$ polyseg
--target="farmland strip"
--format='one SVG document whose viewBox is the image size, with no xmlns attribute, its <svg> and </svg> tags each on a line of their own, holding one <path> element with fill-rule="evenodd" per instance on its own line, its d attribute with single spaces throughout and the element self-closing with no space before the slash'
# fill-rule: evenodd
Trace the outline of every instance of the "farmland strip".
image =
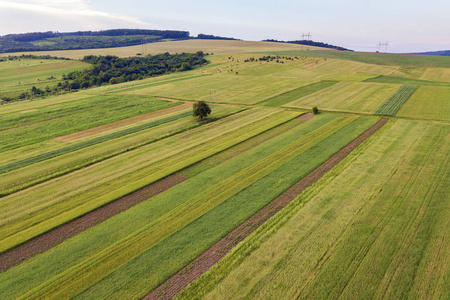
<svg viewBox="0 0 450 300">
<path fill-rule="evenodd" d="M 382 119 L 373 126 L 335 154 L 317 168 L 302 179 L 270 203 L 215 244 L 200 256 L 165 282 L 148 294 L 144 299 L 172 299 L 188 285 L 214 265 L 241 241 L 279 211 L 283 208 L 299 194 L 313 184 L 342 160 L 363 142 L 387 123 L 388 119 Z"/>
<path fill-rule="evenodd" d="M 103 142 L 147 129 L 169 122 L 185 117 L 192 115 L 192 112 L 185 112 L 174 116 L 169 117 L 137 126 L 96 138 L 83 142 L 52 151 L 38 155 L 12 163 L 5 165 L 0 167 L 0 174 L 1 174 L 24 167 L 28 165 L 36 163 L 74 151 L 98 144 Z"/>
<path fill-rule="evenodd" d="M 258 103 L 265 106 L 281 106 L 295 100 L 309 95 L 331 86 L 337 83 L 337 81 L 320 81 L 322 82 L 317 82 L 304 86 L 289 91 L 273 97 Z"/>
<path fill-rule="evenodd" d="M 407 84 L 400 87 L 398 91 L 391 97 L 377 110 L 375 114 L 381 115 L 394 116 L 401 107 L 409 98 L 415 91 L 420 85 L 414 84 Z"/>
<path fill-rule="evenodd" d="M 62 136 L 53 139 L 59 141 L 68 142 L 83 138 L 91 135 L 106 131 L 128 125 L 133 124 L 140 121 L 146 120 L 166 114 L 186 109 L 192 107 L 192 103 L 184 103 L 184 104 L 160 110 L 146 114 L 133 117 L 121 120 L 111 123 L 99 126 L 85 130 Z"/>
</svg>

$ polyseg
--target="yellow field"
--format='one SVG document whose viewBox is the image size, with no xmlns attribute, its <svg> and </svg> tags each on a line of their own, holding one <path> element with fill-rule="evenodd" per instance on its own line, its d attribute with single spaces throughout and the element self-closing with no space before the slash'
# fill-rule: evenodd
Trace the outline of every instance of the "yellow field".
<svg viewBox="0 0 450 300">
<path fill-rule="evenodd" d="M 323 69 L 329 71 L 334 71 L 332 72 L 340 71 L 348 73 L 367 73 L 381 75 L 390 75 L 400 67 L 396 66 L 387 66 L 371 64 L 363 63 L 359 62 L 342 60 L 337 59 L 329 60 L 329 59 L 325 61 L 323 60 L 318 61 L 317 65 L 313 68 L 322 70 Z"/>
<path fill-rule="evenodd" d="M 355 82 L 341 82 L 332 86 L 310 95 L 291 102 L 283 106 L 286 107 L 309 109 L 314 106 L 318 106 L 319 109 L 332 110 L 338 110 L 369 113 L 373 113 L 391 96 L 396 92 L 399 86 L 394 84 L 363 83 Z"/>
<path fill-rule="evenodd" d="M 401 108 L 396 115 L 400 117 L 410 117 L 424 119 L 450 120 L 450 87 L 426 86 L 420 86 Z"/>
<path fill-rule="evenodd" d="M 425 80 L 443 82 L 450 82 L 450 69 L 448 68 L 427 68 L 421 78 L 421 79 Z"/>
<path fill-rule="evenodd" d="M 221 40 L 185 40 L 181 41 L 176 41 L 152 43 L 146 44 L 146 54 L 156 54 L 168 52 L 175 53 L 203 51 L 209 53 L 219 54 L 228 53 L 257 52 L 301 50 L 325 50 L 327 49 L 317 47 L 301 45 L 268 42 Z M 15 53 L 15 55 L 27 54 L 44 55 L 48 55 L 62 57 L 66 57 L 74 59 L 80 59 L 87 55 L 115 55 L 121 57 L 125 57 L 136 56 L 137 53 L 143 53 L 143 48 L 141 44 L 136 46 L 99 49 L 70 50 L 60 51 L 49 51 L 31 52 Z M 1 56 L 9 56 L 8 52 L 0 55 Z"/>
</svg>

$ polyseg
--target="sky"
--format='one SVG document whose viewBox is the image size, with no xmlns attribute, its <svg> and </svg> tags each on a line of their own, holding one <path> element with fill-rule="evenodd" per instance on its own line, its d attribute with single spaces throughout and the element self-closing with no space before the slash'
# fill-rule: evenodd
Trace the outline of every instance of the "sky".
<svg viewBox="0 0 450 300">
<path fill-rule="evenodd" d="M 443 50 L 450 50 L 450 0 L 349 0 L 345 1 L 329 0 L 314 1 L 274 0 L 231 0 L 227 1 L 201 0 L 194 1 L 184 0 L 130 0 L 126 1 L 104 0 L 0 0 L 0 35 L 16 33 L 47 31 L 56 31 L 60 32 L 125 28 L 176 30 L 189 31 L 192 36 L 203 33 L 254 41 L 266 39 L 289 40 L 301 40 L 303 34 L 310 33 L 312 40 L 345 47 L 353 50 L 373 52 L 378 50 L 378 43 L 388 43 L 387 52 L 401 53 Z"/>
</svg>

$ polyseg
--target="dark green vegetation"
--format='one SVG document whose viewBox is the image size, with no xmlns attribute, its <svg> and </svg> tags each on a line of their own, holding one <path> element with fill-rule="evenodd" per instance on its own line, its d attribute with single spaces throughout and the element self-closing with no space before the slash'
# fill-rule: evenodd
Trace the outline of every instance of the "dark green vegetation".
<svg viewBox="0 0 450 300">
<path fill-rule="evenodd" d="M 46 51 L 55 50 L 85 49 L 102 48 L 119 47 L 137 45 L 143 43 L 155 42 L 170 39 L 176 40 L 189 38 L 189 32 L 183 31 L 173 31 L 130 29 L 113 29 L 115 30 L 95 31 L 90 31 L 68 32 L 64 33 L 56 32 L 41 32 L 5 35 L 0 37 L 0 52 Z"/>
<path fill-rule="evenodd" d="M 74 71 L 62 76 L 63 81 L 52 87 L 47 87 L 43 89 L 33 86 L 30 91 L 22 92 L 18 97 L 22 99 L 33 96 L 35 97 L 61 93 L 64 91 L 74 91 L 107 84 L 116 84 L 130 81 L 139 80 L 149 77 L 157 76 L 172 72 L 185 71 L 207 64 L 203 52 L 199 51 L 193 54 L 188 53 L 176 54 L 172 54 L 166 53 L 152 56 L 150 55 L 143 57 L 120 58 L 115 56 L 86 56 L 82 61 L 90 64 L 94 67 L 81 71 Z M 13 97 L 8 100 L 13 100 Z"/>
<path fill-rule="evenodd" d="M 199 101 L 193 104 L 193 116 L 198 117 L 200 121 L 201 120 L 205 119 L 210 113 L 211 115 L 211 109 L 207 103 L 203 101 Z"/>
<path fill-rule="evenodd" d="M 375 114 L 381 115 L 394 116 L 402 106 L 415 91 L 420 85 L 408 84 L 400 87 L 398 91 L 390 98 L 377 110 Z"/>
</svg>

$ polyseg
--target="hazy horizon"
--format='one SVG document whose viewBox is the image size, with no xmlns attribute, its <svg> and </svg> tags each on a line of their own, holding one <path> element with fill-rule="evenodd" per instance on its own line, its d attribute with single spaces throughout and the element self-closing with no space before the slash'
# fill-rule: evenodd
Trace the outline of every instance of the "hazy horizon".
<svg viewBox="0 0 450 300">
<path fill-rule="evenodd" d="M 419 1 L 357 1 L 353 0 L 342 3 L 338 1 L 326 0 L 319 3 L 302 3 L 290 0 L 282 0 L 277 2 L 261 1 L 242 1 L 214 2 L 202 0 L 191 3 L 178 0 L 170 0 L 163 2 L 135 0 L 127 1 L 127 6 L 122 2 L 99 0 L 0 0 L 0 35 L 31 32 L 52 31 L 64 32 L 89 30 L 93 31 L 122 28 L 132 28 L 189 31 L 192 36 L 202 33 L 223 36 L 252 41 L 260 41 L 265 39 L 290 40 L 301 40 L 303 34 L 311 33 L 311 40 L 327 43 L 359 51 L 376 52 L 379 44 L 389 42 L 388 53 L 403 53 L 450 50 L 450 20 L 447 15 L 450 10 L 450 2 L 431 0 L 426 3 Z"/>
</svg>

